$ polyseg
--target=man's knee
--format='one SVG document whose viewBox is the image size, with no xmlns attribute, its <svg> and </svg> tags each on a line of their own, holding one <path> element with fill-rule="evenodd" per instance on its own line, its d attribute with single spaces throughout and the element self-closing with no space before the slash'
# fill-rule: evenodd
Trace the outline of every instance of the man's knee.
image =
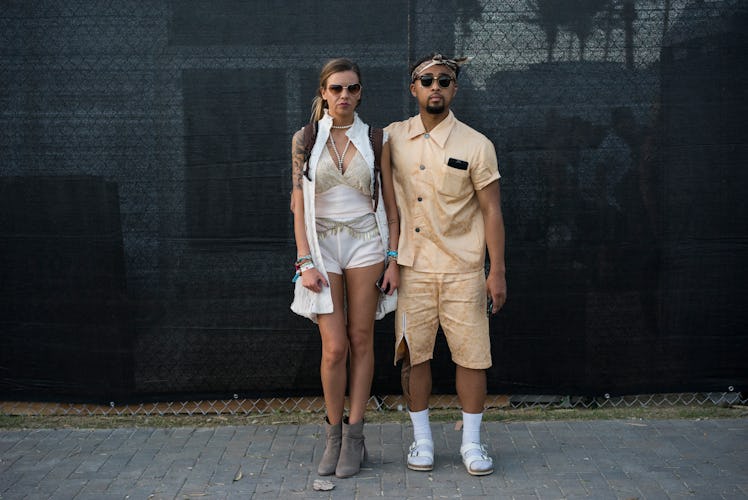
<svg viewBox="0 0 748 500">
<path fill-rule="evenodd" d="M 411 367 L 409 353 L 408 351 L 402 361 L 401 366 L 401 383 L 403 394 L 407 407 L 411 407 L 410 388 L 410 381 Z"/>
<path fill-rule="evenodd" d="M 429 360 L 413 365 L 409 357 L 410 356 L 406 356 L 401 367 L 401 384 L 403 388 L 403 394 L 411 411 L 419 411 L 428 407 L 431 390 L 431 369 Z"/>
</svg>

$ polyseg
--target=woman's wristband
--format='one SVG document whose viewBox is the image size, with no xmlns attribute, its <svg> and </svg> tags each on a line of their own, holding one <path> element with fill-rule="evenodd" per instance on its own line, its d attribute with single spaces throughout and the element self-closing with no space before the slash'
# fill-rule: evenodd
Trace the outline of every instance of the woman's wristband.
<svg viewBox="0 0 748 500">
<path fill-rule="evenodd" d="M 304 262 L 308 260 L 308 261 L 312 261 L 312 257 L 310 254 L 306 254 L 308 255 L 299 256 L 295 262 L 295 265 L 300 265 Z"/>
<path fill-rule="evenodd" d="M 296 271 L 292 279 L 292 282 L 296 282 L 303 273 L 305 271 L 315 268 L 315 266 L 311 255 L 305 255 L 300 257 L 295 261 L 294 266 Z"/>
</svg>

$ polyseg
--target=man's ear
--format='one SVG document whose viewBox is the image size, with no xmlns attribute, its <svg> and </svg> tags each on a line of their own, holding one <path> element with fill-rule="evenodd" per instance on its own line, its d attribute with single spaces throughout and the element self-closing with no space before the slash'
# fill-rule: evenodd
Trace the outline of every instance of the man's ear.
<svg viewBox="0 0 748 500">
<path fill-rule="evenodd" d="M 411 95 L 414 97 L 416 97 L 415 83 L 411 83 L 409 87 L 410 89 Z"/>
</svg>

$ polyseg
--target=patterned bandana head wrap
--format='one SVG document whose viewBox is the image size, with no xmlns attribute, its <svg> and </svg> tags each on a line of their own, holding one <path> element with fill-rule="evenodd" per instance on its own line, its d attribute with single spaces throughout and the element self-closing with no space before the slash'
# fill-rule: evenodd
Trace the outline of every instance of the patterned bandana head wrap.
<svg viewBox="0 0 748 500">
<path fill-rule="evenodd" d="M 459 68 L 470 60 L 470 57 L 452 58 L 454 59 L 447 58 L 440 54 L 435 54 L 431 59 L 423 62 L 413 70 L 411 77 L 411 81 L 415 81 L 418 76 L 424 71 L 429 68 L 436 65 L 442 65 L 447 67 L 452 72 L 452 76 L 456 79 L 456 74 Z"/>
</svg>

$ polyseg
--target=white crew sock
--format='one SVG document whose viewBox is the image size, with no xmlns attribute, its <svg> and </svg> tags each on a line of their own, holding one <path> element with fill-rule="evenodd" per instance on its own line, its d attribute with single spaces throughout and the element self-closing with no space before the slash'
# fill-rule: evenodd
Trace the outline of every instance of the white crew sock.
<svg viewBox="0 0 748 500">
<path fill-rule="evenodd" d="M 480 436 L 480 427 L 483 413 L 473 414 L 463 412 L 463 428 L 462 445 L 463 447 L 471 443 L 481 443 Z M 479 458 L 484 452 L 476 449 L 472 449 L 463 453 L 463 461 L 467 467 L 469 463 L 471 473 L 479 473 L 482 471 L 493 471 L 493 463 L 490 457 L 485 460 Z"/>
<path fill-rule="evenodd" d="M 472 414 L 463 412 L 462 411 L 463 423 L 462 444 L 464 445 L 468 443 L 481 443 L 480 436 L 480 429 L 483 413 Z"/>
<path fill-rule="evenodd" d="M 410 417 L 413 425 L 414 441 L 417 441 L 421 439 L 427 439 L 432 440 L 432 435 L 429 420 L 429 409 L 427 408 L 424 410 L 416 412 L 409 411 Z"/>
</svg>

